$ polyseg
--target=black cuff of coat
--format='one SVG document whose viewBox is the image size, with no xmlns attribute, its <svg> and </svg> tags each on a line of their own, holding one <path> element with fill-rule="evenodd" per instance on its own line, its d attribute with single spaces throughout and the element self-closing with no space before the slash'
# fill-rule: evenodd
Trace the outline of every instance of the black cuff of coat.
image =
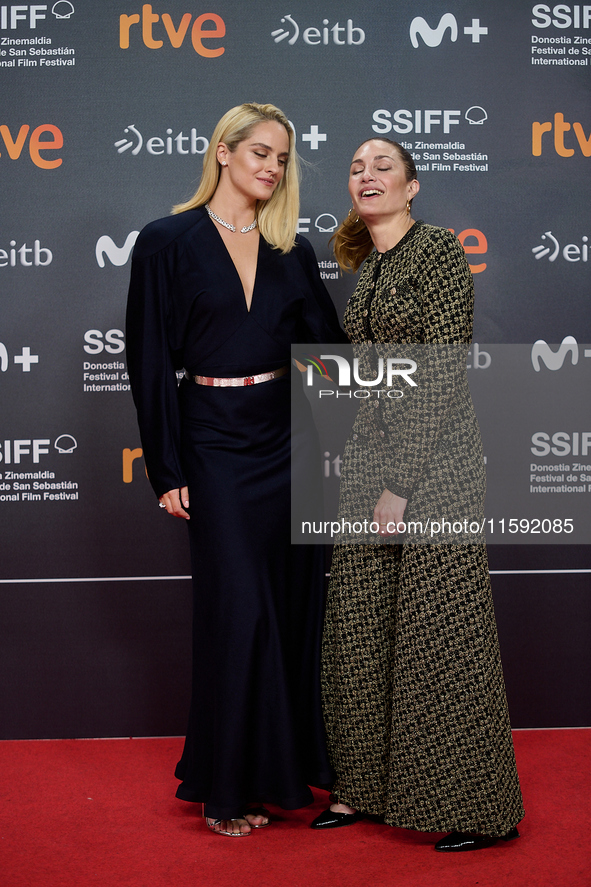
<svg viewBox="0 0 591 887">
<path fill-rule="evenodd" d="M 400 497 L 408 500 L 411 498 L 413 487 L 407 487 L 401 484 L 393 478 L 384 477 L 384 482 L 385 488 L 390 492 Z"/>
</svg>

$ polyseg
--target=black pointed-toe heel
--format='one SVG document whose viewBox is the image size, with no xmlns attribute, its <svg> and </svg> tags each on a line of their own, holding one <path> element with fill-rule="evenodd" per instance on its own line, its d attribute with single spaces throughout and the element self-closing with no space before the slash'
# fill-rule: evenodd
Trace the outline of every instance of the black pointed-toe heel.
<svg viewBox="0 0 591 887">
<path fill-rule="evenodd" d="M 455 831 L 451 833 L 436 843 L 434 849 L 441 852 L 462 852 L 486 848 L 494 845 L 499 840 L 508 841 L 519 837 L 519 833 L 516 826 L 505 835 L 498 837 L 459 832 Z"/>
<path fill-rule="evenodd" d="M 520 835 L 516 827 L 513 827 L 505 836 L 501 836 L 500 840 L 502 840 L 506 842 L 514 839 L 520 837 Z"/>
<path fill-rule="evenodd" d="M 361 819 L 363 814 L 357 810 L 351 814 L 331 811 L 330 807 L 314 819 L 310 825 L 311 829 L 328 829 L 341 827 L 353 824 Z"/>
</svg>

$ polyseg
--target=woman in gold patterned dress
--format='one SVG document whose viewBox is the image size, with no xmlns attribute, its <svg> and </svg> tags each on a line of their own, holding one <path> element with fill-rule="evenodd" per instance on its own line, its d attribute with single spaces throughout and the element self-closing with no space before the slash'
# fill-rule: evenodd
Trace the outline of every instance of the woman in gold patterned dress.
<svg viewBox="0 0 591 887">
<path fill-rule="evenodd" d="M 461 514 L 483 520 L 485 477 L 479 431 L 467 385 L 465 357 L 473 331 L 473 282 L 462 246 L 448 230 L 412 220 L 411 204 L 419 189 L 413 158 L 399 144 L 378 137 L 363 143 L 355 154 L 348 184 L 354 208 L 335 234 L 335 255 L 342 268 L 355 271 L 366 261 L 345 315 L 345 327 L 355 347 L 389 343 L 408 346 L 460 347 L 461 360 L 438 364 L 430 351 L 430 404 L 419 399 L 421 418 L 400 400 L 363 400 L 345 451 L 341 482 L 340 514 L 371 517 L 381 528 L 373 544 L 340 543 L 334 549 L 323 646 L 323 695 L 330 756 L 337 775 L 331 806 L 311 824 L 322 829 L 352 824 L 365 813 L 382 816 L 389 825 L 430 832 L 450 832 L 434 846 L 441 851 L 476 850 L 518 836 L 516 826 L 524 814 L 516 768 L 494 615 L 485 543 L 482 537 L 433 543 L 404 534 L 404 520 L 427 515 L 433 505 L 444 511 L 454 501 Z"/>
</svg>

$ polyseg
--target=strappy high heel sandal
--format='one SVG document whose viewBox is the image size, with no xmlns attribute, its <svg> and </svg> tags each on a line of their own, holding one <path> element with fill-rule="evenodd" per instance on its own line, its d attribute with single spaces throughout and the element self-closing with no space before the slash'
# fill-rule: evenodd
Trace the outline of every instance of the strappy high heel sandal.
<svg viewBox="0 0 591 887">
<path fill-rule="evenodd" d="M 248 822 L 243 817 L 224 820 L 225 819 L 216 819 L 205 816 L 205 804 L 202 804 L 202 811 L 203 815 L 207 827 L 215 834 L 222 836 L 239 837 L 248 837 L 252 832 L 244 832 L 240 831 L 236 832 L 215 828 L 222 822 L 227 821 L 231 822 L 243 820 L 252 828 Z"/>
<path fill-rule="evenodd" d="M 218 819 L 214 819 L 206 817 L 205 819 L 207 827 L 215 834 L 222 836 L 241 837 L 245 837 L 250 836 L 251 832 L 246 832 L 240 831 L 236 832 L 223 829 L 219 829 L 215 827 L 224 821 L 228 821 L 232 822 L 237 821 L 242 821 L 242 818 L 238 819 L 224 820 Z M 254 826 L 250 826 L 252 830 Z"/>
<path fill-rule="evenodd" d="M 267 827 L 271 825 L 270 812 L 262 805 L 260 806 L 252 806 L 247 809 L 244 814 L 244 818 L 250 815 L 262 817 L 267 820 L 258 825 L 249 822 L 250 827 L 254 829 L 259 829 Z"/>
</svg>

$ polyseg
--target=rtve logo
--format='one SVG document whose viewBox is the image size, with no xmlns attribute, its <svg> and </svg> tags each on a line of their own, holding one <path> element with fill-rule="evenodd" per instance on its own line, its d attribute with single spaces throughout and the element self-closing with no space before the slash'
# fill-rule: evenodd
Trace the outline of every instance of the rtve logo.
<svg viewBox="0 0 591 887">
<path fill-rule="evenodd" d="M 30 158 L 35 165 L 43 169 L 54 169 L 62 165 L 62 158 L 48 159 L 42 156 L 41 152 L 60 150 L 63 146 L 63 134 L 57 126 L 50 124 L 42 124 L 33 130 L 28 140 L 28 151 Z M 0 138 L 11 160 L 19 159 L 26 143 L 30 128 L 29 124 L 23 124 L 17 134 L 13 136 L 8 126 L 3 124 L 0 128 Z M 40 138 L 44 133 L 48 133 L 50 138 Z M 0 149 L 0 158 L 4 156 L 4 152 Z"/>
<path fill-rule="evenodd" d="M 175 25 L 169 13 L 158 14 L 153 12 L 152 4 L 143 4 L 141 13 L 125 14 L 120 15 L 120 31 L 119 44 L 122 49 L 128 49 L 130 45 L 130 36 L 138 37 L 141 31 L 141 38 L 145 46 L 151 49 L 159 49 L 163 47 L 165 34 L 170 45 L 176 49 L 180 48 L 183 44 L 193 17 L 189 12 L 183 14 L 179 24 Z M 213 58 L 221 56 L 226 50 L 223 46 L 211 46 L 209 41 L 222 39 L 226 33 L 225 21 L 215 13 L 203 13 L 194 19 L 191 29 L 191 42 L 194 50 L 202 57 Z M 163 27 L 157 28 L 157 36 L 154 36 L 154 25 L 161 20 Z"/>
<path fill-rule="evenodd" d="M 467 255 L 473 254 L 482 255 L 486 254 L 488 249 L 488 244 L 486 236 L 482 231 L 474 228 L 470 228 L 462 231 L 457 234 L 458 239 Z M 482 273 L 487 267 L 487 262 L 480 262 L 475 264 L 469 263 L 469 267 L 472 274 Z M 449 228 L 448 230 L 455 235 L 455 229 Z"/>
<path fill-rule="evenodd" d="M 322 28 L 314 27 L 307 27 L 302 32 L 302 41 L 309 45 L 327 45 L 331 42 L 336 45 L 360 45 L 364 43 L 366 35 L 362 28 L 354 26 L 351 18 L 347 20 L 346 25 L 342 25 L 338 22 L 331 26 L 329 19 L 325 18 L 322 21 Z M 294 45 L 298 40 L 300 33 L 300 27 L 291 15 L 287 14 L 279 20 L 283 26 L 271 32 L 275 43 L 279 43 L 287 39 L 287 45 Z"/>
<path fill-rule="evenodd" d="M 123 483 L 127 484 L 132 483 L 134 478 L 133 471 L 133 464 L 135 460 L 142 458 L 143 454 L 143 450 L 140 446 L 134 449 L 128 448 L 124 448 L 122 451 L 122 475 Z M 147 476 L 147 472 L 144 468 L 146 476 Z"/>
<path fill-rule="evenodd" d="M 445 13 L 435 28 L 431 28 L 423 17 L 418 16 L 413 19 L 410 25 L 409 31 L 411 43 L 415 49 L 419 47 L 419 35 L 425 45 L 432 48 L 437 47 L 442 43 L 445 34 L 449 29 L 451 42 L 456 42 L 458 38 L 458 25 L 455 16 L 451 13 Z M 472 19 L 471 25 L 463 27 L 463 34 L 471 36 L 472 43 L 480 43 L 480 37 L 488 34 L 488 27 L 481 27 L 479 19 Z"/>
<path fill-rule="evenodd" d="M 553 122 L 532 122 L 532 156 L 541 156 L 544 144 L 548 145 L 549 139 L 543 139 L 544 134 L 553 132 L 553 144 L 555 152 L 561 157 L 572 157 L 575 153 L 575 148 L 565 145 L 565 133 L 570 132 L 572 123 L 565 121 L 563 113 L 557 112 L 554 116 Z M 580 122 L 573 122 L 572 127 L 576 141 L 570 140 L 572 144 L 577 144 L 584 157 L 591 157 L 591 135 L 587 137 Z"/>
</svg>

